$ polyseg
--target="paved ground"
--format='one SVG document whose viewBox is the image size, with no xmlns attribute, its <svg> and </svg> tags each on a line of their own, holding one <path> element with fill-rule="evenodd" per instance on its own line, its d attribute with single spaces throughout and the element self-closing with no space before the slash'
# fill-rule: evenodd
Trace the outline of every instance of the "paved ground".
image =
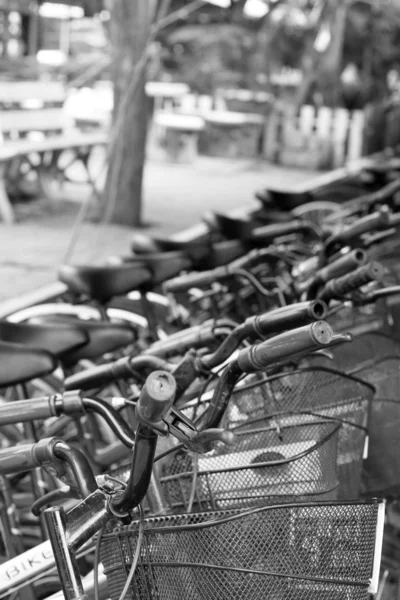
<svg viewBox="0 0 400 600">
<path fill-rule="evenodd" d="M 144 192 L 144 218 L 150 225 L 146 232 L 172 234 L 197 223 L 206 210 L 227 211 L 242 207 L 253 200 L 253 191 L 269 185 L 279 187 L 297 183 L 311 177 L 316 173 L 279 167 L 263 162 L 201 158 L 193 166 L 155 163 L 149 163 L 146 168 Z M 55 281 L 58 264 L 63 263 L 78 210 L 88 191 L 86 185 L 72 186 L 65 190 L 65 200 L 51 210 L 41 202 L 24 203 L 17 206 L 18 223 L 13 226 L 0 225 L 1 252 L 0 259 L 0 301 L 14 297 Z M 70 259 L 73 263 L 100 262 L 109 255 L 128 252 L 130 240 L 134 232 L 131 228 L 84 223 Z"/>
</svg>

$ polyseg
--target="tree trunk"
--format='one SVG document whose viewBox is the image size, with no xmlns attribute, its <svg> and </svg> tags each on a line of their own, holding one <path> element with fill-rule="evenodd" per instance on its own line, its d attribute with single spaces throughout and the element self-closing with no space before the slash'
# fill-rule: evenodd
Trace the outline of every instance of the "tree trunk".
<svg viewBox="0 0 400 600">
<path fill-rule="evenodd" d="M 145 94 L 146 68 L 142 59 L 148 37 L 150 20 L 154 3 L 147 0 L 114 0 L 112 6 L 110 35 L 114 53 L 113 60 L 112 76 L 114 88 L 114 104 L 113 127 L 109 152 L 108 168 L 103 211 L 103 220 L 130 226 L 139 226 L 141 222 L 142 196 L 142 187 L 147 131 L 148 102 Z"/>
<path fill-rule="evenodd" d="M 335 0 L 335 4 L 334 13 L 332 17 L 332 30 L 333 34 L 331 43 L 323 57 L 320 66 L 320 71 L 323 75 L 325 82 L 330 84 L 326 86 L 328 91 L 326 103 L 336 107 L 341 101 L 341 83 L 340 78 L 343 67 L 343 49 L 346 25 L 347 12 L 348 8 L 348 0 Z"/>
<path fill-rule="evenodd" d="M 315 30 L 315 34 L 309 38 L 302 59 L 302 67 L 303 77 L 296 94 L 294 104 L 297 110 L 305 103 L 310 92 L 317 78 L 317 70 L 321 56 L 314 47 L 320 28 L 327 17 L 327 13 L 329 8 L 329 4 L 328 0 L 325 0 L 318 17 Z"/>
<path fill-rule="evenodd" d="M 276 26 L 271 18 L 275 10 L 282 4 L 284 0 L 275 0 L 266 16 L 264 17 L 257 34 L 254 44 L 254 51 L 250 61 L 248 77 L 248 82 L 251 87 L 256 86 L 257 80 L 257 75 L 261 73 L 266 77 L 266 90 L 271 91 L 270 81 L 271 69 L 271 60 L 270 58 L 271 50 L 274 40 L 274 29 Z"/>
<path fill-rule="evenodd" d="M 325 6 L 321 12 L 318 24 L 316 36 L 311 39 L 303 60 L 303 80 L 298 92 L 295 104 L 299 108 L 305 101 L 314 83 L 329 83 L 329 98 L 326 99 L 328 104 L 337 104 L 338 98 L 338 92 L 340 88 L 340 76 L 342 64 L 343 47 L 347 12 L 349 3 L 349 0 L 326 0 Z M 324 53 L 320 54 L 314 47 L 315 40 L 322 23 L 329 19 L 331 26 L 331 33 L 332 37 L 328 47 Z"/>
</svg>

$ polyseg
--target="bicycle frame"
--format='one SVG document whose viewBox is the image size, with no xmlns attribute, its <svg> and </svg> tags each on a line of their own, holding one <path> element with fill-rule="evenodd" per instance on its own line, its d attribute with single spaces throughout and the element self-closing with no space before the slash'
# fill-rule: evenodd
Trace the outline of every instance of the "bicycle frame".
<svg viewBox="0 0 400 600">
<path fill-rule="evenodd" d="M 56 568 L 55 560 L 50 541 L 46 541 L 32 548 L 0 565 L 0 597 L 5 593 L 11 593 L 12 590 L 22 587 L 31 581 L 45 575 Z M 94 592 L 94 574 L 91 572 L 81 580 L 88 595 Z M 99 588 L 104 591 L 106 584 L 106 578 L 102 570 L 101 564 L 99 567 Z M 60 591 L 49 598 L 56 600 L 56 598 L 64 599 L 64 594 Z M 92 544 L 90 542 L 81 548 L 82 552 Z"/>
</svg>

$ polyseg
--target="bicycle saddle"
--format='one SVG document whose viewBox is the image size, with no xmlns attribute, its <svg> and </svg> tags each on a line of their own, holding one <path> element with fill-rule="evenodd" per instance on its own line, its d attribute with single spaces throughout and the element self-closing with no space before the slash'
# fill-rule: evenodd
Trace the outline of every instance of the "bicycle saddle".
<svg viewBox="0 0 400 600">
<path fill-rule="evenodd" d="M 266 190 L 261 190 L 255 193 L 256 198 L 264 205 L 265 209 L 273 209 L 283 211 L 290 211 L 299 206 L 312 201 L 315 199 L 314 194 L 310 192 L 302 192 L 288 191 L 265 189 Z"/>
<path fill-rule="evenodd" d="M 59 270 L 58 275 L 59 280 L 67 285 L 70 291 L 79 294 L 88 296 L 103 303 L 108 302 L 112 297 L 124 295 L 140 287 L 145 283 L 150 280 L 151 274 L 141 260 L 133 263 L 125 264 L 97 266 L 82 266 L 62 265 Z"/>
<path fill-rule="evenodd" d="M 181 252 L 168 252 L 145 255 L 140 255 L 140 260 L 145 262 L 147 267 L 152 271 L 153 275 L 151 282 L 154 286 L 174 277 L 184 270 L 195 268 L 200 271 L 209 269 L 226 264 L 242 256 L 248 251 L 241 240 L 234 239 L 215 243 L 210 246 L 207 253 L 202 260 L 197 263 L 189 259 L 188 255 Z M 127 263 L 132 263 L 139 257 L 131 256 L 128 256 L 115 259 Z"/>
<path fill-rule="evenodd" d="M 54 326 L 63 325 L 78 329 L 83 333 L 88 341 L 84 346 L 65 352 L 62 357 L 64 364 L 70 365 L 74 364 L 83 359 L 94 360 L 106 354 L 127 346 L 135 341 L 136 337 L 134 330 L 129 328 L 126 324 L 114 323 L 106 321 L 98 321 L 82 320 L 72 315 L 53 315 L 49 317 L 48 316 L 35 318 L 34 322 L 46 323 Z"/>
<path fill-rule="evenodd" d="M 368 172 L 372 174 L 380 174 L 387 173 L 391 171 L 396 171 L 400 170 L 400 158 L 394 157 L 395 158 L 388 159 L 383 162 L 372 163 L 368 165 L 363 167 L 363 171 Z"/>
<path fill-rule="evenodd" d="M 185 252 L 179 251 L 170 251 L 166 252 L 158 252 L 140 255 L 140 257 L 130 256 L 124 258 L 124 265 L 135 265 L 137 260 L 142 264 L 144 264 L 151 274 L 150 281 L 150 285 L 153 287 L 162 283 L 165 281 L 178 275 L 182 270 L 193 269 L 193 262 Z"/>
<path fill-rule="evenodd" d="M 4 387 L 14 385 L 28 381 L 38 377 L 42 377 L 54 371 L 57 367 L 57 361 L 51 354 L 43 350 L 30 348 L 17 344 L 4 342 L 0 342 L 0 387 Z"/>
<path fill-rule="evenodd" d="M 65 324 L 56 324 L 54 325 L 46 323 L 41 324 L 27 323 L 14 323 L 4 320 L 0 320 L 0 341 L 20 344 L 31 348 L 42 349 L 57 357 L 62 357 L 64 353 L 74 350 L 86 344 L 89 340 L 89 336 L 80 328 Z"/>
<path fill-rule="evenodd" d="M 221 234 L 222 237 L 229 240 L 240 240 L 245 241 L 250 239 L 252 230 L 255 228 L 255 222 L 248 218 L 240 218 L 228 216 L 221 213 L 214 212 L 212 213 L 208 213 L 204 218 L 210 229 L 216 231 Z"/>
<path fill-rule="evenodd" d="M 140 234 L 135 234 L 131 243 L 131 249 L 134 254 L 142 255 L 174 252 L 178 251 L 184 253 L 194 263 L 202 260 L 210 253 L 210 241 L 207 235 L 192 241 L 179 241 L 168 238 L 164 238 L 152 237 Z"/>
<path fill-rule="evenodd" d="M 212 253 L 209 257 L 205 268 L 209 269 L 225 265 L 242 256 L 248 252 L 248 248 L 245 247 L 243 241 L 235 239 L 236 240 L 230 240 L 219 242 L 213 245 L 212 249 Z"/>
</svg>

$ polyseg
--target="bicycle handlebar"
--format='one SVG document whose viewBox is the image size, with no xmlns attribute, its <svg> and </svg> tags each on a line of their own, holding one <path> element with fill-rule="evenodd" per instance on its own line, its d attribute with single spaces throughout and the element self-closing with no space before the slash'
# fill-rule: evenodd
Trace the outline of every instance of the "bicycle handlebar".
<svg viewBox="0 0 400 600">
<path fill-rule="evenodd" d="M 350 200 L 343 205 L 345 209 L 353 212 L 353 213 L 357 212 L 361 209 L 362 210 L 376 204 L 380 204 L 391 199 L 400 189 L 400 179 L 396 179 L 395 181 L 391 182 L 377 191 L 367 194 L 362 195 L 357 198 Z"/>
<path fill-rule="evenodd" d="M 322 347 L 329 346 L 334 334 L 332 329 L 329 324 L 324 321 L 317 321 L 310 325 L 286 332 L 269 340 L 242 350 L 240 351 L 236 362 L 243 373 L 251 373 L 260 370 L 264 370 L 270 367 L 278 365 L 286 361 L 313 351 Z"/>
<path fill-rule="evenodd" d="M 75 390 L 51 396 L 18 401 L 18 413 L 14 403 L 8 403 L 0 406 L 0 426 L 23 422 L 28 422 L 39 419 L 46 419 L 54 416 L 67 415 L 81 415 L 87 412 L 95 413 L 102 417 L 122 443 L 129 448 L 133 447 L 135 440 L 134 434 L 124 419 L 109 403 L 99 398 L 83 397 L 79 391 Z"/>
<path fill-rule="evenodd" d="M 259 370 L 264 370 L 304 356 L 322 347 L 329 346 L 334 337 L 333 331 L 329 324 L 323 321 L 319 321 L 310 325 L 287 332 L 263 342 L 240 351 L 237 358 L 229 363 L 222 373 L 214 390 L 209 409 L 198 419 L 197 425 L 203 429 L 218 427 L 224 414 L 231 395 L 237 382 L 243 373 L 252 373 Z"/>
<path fill-rule="evenodd" d="M 331 263 L 320 269 L 307 281 L 302 282 L 297 285 L 298 294 L 306 293 L 306 298 L 310 300 L 316 297 L 319 289 L 322 286 L 332 279 L 342 276 L 352 271 L 365 263 L 367 259 L 367 255 L 363 249 L 355 249 L 338 258 Z"/>
<path fill-rule="evenodd" d="M 322 268 L 317 272 L 316 277 L 321 283 L 326 283 L 331 280 L 346 274 L 358 267 L 366 263 L 367 259 L 367 255 L 363 249 L 355 249 L 338 258 L 328 265 Z"/>
<path fill-rule="evenodd" d="M 326 249 L 329 250 L 337 244 L 347 244 L 352 240 L 362 235 L 377 230 L 375 229 L 385 228 L 390 226 L 390 213 L 387 207 L 381 207 L 380 210 L 372 214 L 359 219 L 331 236 L 326 242 Z"/>
<path fill-rule="evenodd" d="M 306 232 L 310 233 L 315 237 L 320 237 L 320 232 L 318 227 L 314 223 L 303 220 L 297 220 L 281 223 L 275 223 L 255 228 L 252 232 L 250 237 L 251 241 L 257 241 L 265 243 L 271 242 L 276 238 L 296 233 L 302 232 L 306 233 Z"/>
<path fill-rule="evenodd" d="M 73 390 L 78 389 L 83 390 L 99 388 L 119 379 L 126 379 L 134 377 L 136 372 L 140 372 L 147 369 L 154 370 L 161 369 L 166 370 L 170 370 L 170 364 L 160 358 L 149 354 L 136 357 L 125 357 L 104 365 L 96 366 L 75 374 L 65 379 L 63 387 L 67 390 Z"/>
<path fill-rule="evenodd" d="M 328 310 L 326 304 L 322 301 L 308 301 L 287 306 L 259 315 L 253 316 L 246 319 L 244 325 L 246 337 L 262 337 L 276 333 L 280 333 L 288 329 L 294 329 L 318 320 L 324 319 Z"/>
<path fill-rule="evenodd" d="M 366 304 L 370 303 L 375 302 L 383 298 L 386 298 L 391 296 L 400 294 L 400 286 L 390 286 L 375 290 L 367 294 L 361 298 L 357 300 L 357 304 Z"/>
<path fill-rule="evenodd" d="M 354 271 L 343 276 L 328 282 L 319 294 L 319 298 L 327 302 L 333 299 L 340 299 L 348 294 L 373 281 L 378 281 L 382 278 L 384 271 L 383 266 L 377 262 L 373 261 L 360 267 Z"/>
<path fill-rule="evenodd" d="M 164 357 L 169 354 L 174 353 L 182 353 L 191 348 L 207 347 L 221 334 L 223 334 L 237 326 L 235 322 L 228 319 L 222 319 L 206 323 L 201 326 L 194 326 L 182 331 L 177 334 L 172 334 L 165 340 L 158 341 L 151 345 L 143 354 L 149 354 L 160 357 Z"/>
<path fill-rule="evenodd" d="M 210 370 L 225 362 L 238 347 L 245 338 L 249 338 L 253 340 L 257 338 L 262 338 L 267 335 L 280 333 L 288 329 L 292 329 L 309 323 L 324 318 L 327 313 L 327 309 L 326 304 L 320 301 L 314 302 L 306 302 L 284 307 L 248 318 L 245 322 L 233 329 L 223 342 L 213 353 L 200 357 L 199 360 L 202 369 Z"/>
<path fill-rule="evenodd" d="M 227 277 L 231 274 L 227 266 L 217 267 L 213 269 L 205 271 L 191 273 L 179 276 L 168 281 L 163 284 L 164 293 L 175 293 L 187 291 L 189 289 L 195 287 L 203 288 L 204 287 L 210 287 L 212 283 Z"/>
<path fill-rule="evenodd" d="M 176 382 L 173 376 L 169 372 L 159 370 L 153 372 L 148 376 L 145 384 L 142 389 L 136 408 L 136 413 L 140 422 L 146 425 L 157 425 L 172 405 L 176 394 Z"/>
<path fill-rule="evenodd" d="M 56 400 L 62 396 L 60 395 L 53 396 L 50 396 L 24 400 L 19 400 L 17 410 L 16 409 L 16 405 L 12 402 L 0 405 L 0 426 L 28 422 L 36 419 L 43 420 L 59 414 L 57 411 L 55 404 Z"/>
<path fill-rule="evenodd" d="M 174 378 L 166 371 L 155 371 L 149 375 L 142 389 L 136 408 L 136 412 L 139 422 L 136 433 L 136 442 L 134 448 L 129 479 L 123 492 L 114 496 L 111 502 L 114 510 L 126 512 L 136 507 L 143 499 L 146 493 L 150 482 L 158 436 L 153 429 L 158 428 L 160 423 L 171 407 L 176 393 L 176 384 Z"/>
<path fill-rule="evenodd" d="M 84 497 L 93 492 L 97 487 L 96 481 L 88 461 L 84 454 L 80 450 L 71 447 L 60 438 L 54 437 L 52 438 L 44 438 L 38 442 L 29 444 L 19 445 L 0 450 L 0 471 L 1 475 L 8 475 L 32 470 L 38 467 L 42 467 L 50 464 L 56 467 L 60 461 L 69 466 L 73 473 L 75 481 Z"/>
</svg>

